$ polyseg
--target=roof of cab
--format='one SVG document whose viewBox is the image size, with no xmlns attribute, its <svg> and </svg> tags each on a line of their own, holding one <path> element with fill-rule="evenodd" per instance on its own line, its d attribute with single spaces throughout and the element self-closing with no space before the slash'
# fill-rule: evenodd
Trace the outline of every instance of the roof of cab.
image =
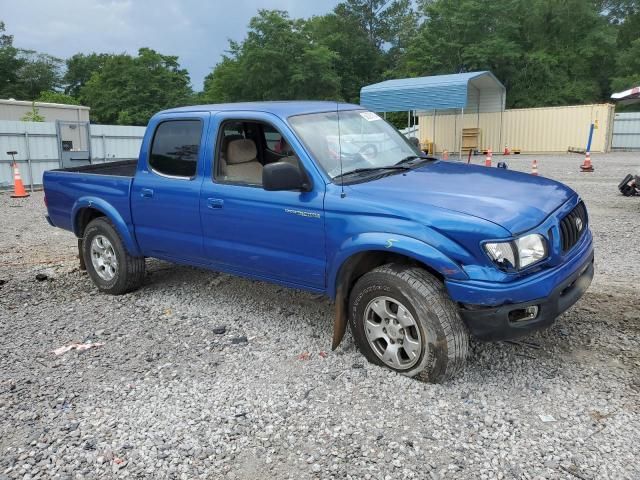
<svg viewBox="0 0 640 480">
<path fill-rule="evenodd" d="M 284 118 L 295 115 L 333 111 L 338 107 L 340 111 L 358 109 L 364 109 L 359 105 L 327 101 L 264 101 L 262 102 L 248 102 L 202 105 L 188 106 L 170 109 L 158 112 L 158 115 L 177 113 L 202 112 L 239 111 L 256 111 L 270 113 Z"/>
</svg>

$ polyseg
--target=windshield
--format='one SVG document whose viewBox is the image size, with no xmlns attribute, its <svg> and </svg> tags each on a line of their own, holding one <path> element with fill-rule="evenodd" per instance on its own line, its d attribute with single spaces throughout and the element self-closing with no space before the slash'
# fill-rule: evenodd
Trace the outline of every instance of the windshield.
<svg viewBox="0 0 640 480">
<path fill-rule="evenodd" d="M 382 169 L 386 167 L 392 167 L 408 157 L 415 157 L 420 153 L 393 127 L 376 114 L 365 110 L 339 111 L 339 119 L 336 111 L 301 115 L 289 117 L 290 124 L 314 157 L 332 179 L 361 169 L 370 170 Z M 342 159 L 342 167 L 340 163 L 340 155 Z"/>
</svg>

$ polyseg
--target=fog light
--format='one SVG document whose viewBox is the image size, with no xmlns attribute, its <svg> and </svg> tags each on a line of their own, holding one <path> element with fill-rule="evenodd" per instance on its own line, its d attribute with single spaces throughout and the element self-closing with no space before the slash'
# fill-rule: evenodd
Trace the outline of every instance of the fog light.
<svg viewBox="0 0 640 480">
<path fill-rule="evenodd" d="M 520 309 L 512 310 L 509 314 L 509 320 L 512 322 L 521 322 L 535 319 L 537 317 L 539 309 L 537 305 L 532 305 L 534 306 L 530 306 Z"/>
<path fill-rule="evenodd" d="M 538 306 L 530 306 L 525 308 L 525 312 L 528 320 L 537 318 L 538 312 Z"/>
</svg>

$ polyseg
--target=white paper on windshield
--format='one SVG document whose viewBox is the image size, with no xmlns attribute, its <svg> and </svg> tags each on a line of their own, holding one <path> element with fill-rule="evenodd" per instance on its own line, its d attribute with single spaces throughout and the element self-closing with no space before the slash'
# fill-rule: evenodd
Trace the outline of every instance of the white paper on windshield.
<svg viewBox="0 0 640 480">
<path fill-rule="evenodd" d="M 381 120 L 381 118 L 376 114 L 372 112 L 366 111 L 364 112 L 360 112 L 360 114 L 362 117 L 368 121 L 374 121 Z"/>
</svg>

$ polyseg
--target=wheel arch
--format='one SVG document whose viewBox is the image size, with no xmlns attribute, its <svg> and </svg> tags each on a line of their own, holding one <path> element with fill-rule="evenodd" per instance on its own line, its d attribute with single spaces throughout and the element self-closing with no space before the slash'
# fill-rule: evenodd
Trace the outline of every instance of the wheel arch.
<svg viewBox="0 0 640 480">
<path fill-rule="evenodd" d="M 84 197 L 77 200 L 72 209 L 72 224 L 74 234 L 81 240 L 84 236 L 84 232 L 87 226 L 94 218 L 105 217 L 111 221 L 122 240 L 125 247 L 130 254 L 134 256 L 140 256 L 141 253 L 137 244 L 125 221 L 117 210 L 113 206 L 101 199 Z"/>
<path fill-rule="evenodd" d="M 459 265 L 435 248 L 417 239 L 384 233 L 382 234 L 370 234 L 355 241 L 350 239 L 353 244 L 344 249 L 331 270 L 328 285 L 329 296 L 335 299 L 335 312 L 332 345 L 334 351 L 340 343 L 346 331 L 348 316 L 348 302 L 349 294 L 355 283 L 361 276 L 377 267 L 389 263 L 397 263 L 416 266 L 424 269 L 443 282 L 445 278 L 467 279 L 466 275 Z"/>
</svg>

